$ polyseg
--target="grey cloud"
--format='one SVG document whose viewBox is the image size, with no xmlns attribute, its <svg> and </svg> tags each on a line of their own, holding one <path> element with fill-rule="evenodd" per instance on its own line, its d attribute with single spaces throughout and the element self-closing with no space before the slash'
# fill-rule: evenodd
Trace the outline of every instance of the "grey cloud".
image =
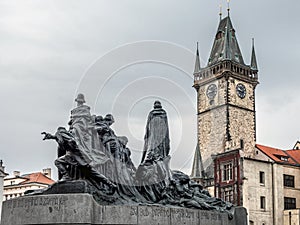
<svg viewBox="0 0 300 225">
<path fill-rule="evenodd" d="M 3 127 L 0 132 L 0 157 L 4 162 L 9 172 L 16 169 L 26 172 L 35 171 L 52 165 L 56 155 L 56 143 L 41 142 L 40 131 L 55 131 L 56 127 L 67 123 L 70 111 L 74 104 L 73 99 L 79 84 L 87 69 L 95 60 L 116 47 L 129 42 L 144 40 L 161 40 L 175 43 L 195 51 L 196 41 L 200 42 L 202 65 L 206 64 L 218 23 L 218 1 L 191 1 L 151 0 L 106 0 L 74 1 L 62 0 L 42 1 L 30 0 L 26 1 L 6 0 L 0 2 L 0 93 L 3 101 L 1 109 L 1 123 Z M 257 56 L 260 72 L 260 84 L 257 88 L 257 112 L 258 142 L 280 148 L 291 148 L 298 137 L 300 122 L 297 113 L 299 102 L 299 96 L 296 92 L 299 86 L 298 63 L 300 56 L 299 36 L 300 32 L 298 27 L 300 4 L 298 0 L 285 1 L 272 1 L 247 0 L 243 1 L 231 1 L 231 16 L 245 60 L 249 63 L 251 46 L 251 38 L 255 36 Z M 187 95 L 181 91 L 174 91 L 175 87 L 165 82 L 166 90 L 158 92 L 160 97 L 173 95 L 174 105 L 196 104 L 196 96 L 191 83 L 174 70 L 149 66 L 139 67 L 135 65 L 130 69 L 119 72 L 119 80 L 115 80 L 102 92 L 109 98 L 100 100 L 94 112 L 104 114 L 112 108 L 110 102 L 129 81 L 134 81 L 139 73 L 144 76 L 156 75 L 169 79 L 180 85 L 195 102 L 190 104 L 180 95 Z M 181 146 L 173 155 L 172 168 L 182 167 L 188 173 L 194 149 L 196 125 L 189 124 L 189 118 L 195 116 L 194 107 L 192 112 L 188 111 L 181 115 L 182 122 L 190 126 L 190 144 L 185 148 Z M 142 115 L 136 112 L 131 120 L 144 136 L 144 123 Z M 118 102 L 119 112 L 118 121 L 128 120 L 128 115 L 121 112 L 125 102 Z M 142 94 L 144 90 L 141 85 L 134 90 L 126 90 L 129 99 L 136 92 Z M 132 139 L 136 144 L 141 146 L 143 142 Z M 138 152 L 135 157 L 135 163 L 139 161 Z M 120 134 L 124 135 L 125 130 L 120 128 Z M 87 102 L 93 106 L 95 102 Z"/>
</svg>

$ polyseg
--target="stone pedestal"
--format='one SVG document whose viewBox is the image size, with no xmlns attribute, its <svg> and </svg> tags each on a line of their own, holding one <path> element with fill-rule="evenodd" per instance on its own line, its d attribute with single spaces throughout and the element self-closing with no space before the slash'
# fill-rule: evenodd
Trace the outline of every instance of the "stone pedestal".
<svg viewBox="0 0 300 225">
<path fill-rule="evenodd" d="M 1 225 L 32 225 L 36 224 L 41 225 L 89 225 L 112 224 L 135 225 L 181 225 L 185 224 L 190 225 L 247 225 L 247 214 L 245 208 L 236 208 L 234 218 L 230 221 L 227 214 L 214 212 L 182 208 L 157 206 L 153 205 L 127 206 L 122 205 L 110 206 L 99 205 L 90 194 L 53 194 L 51 195 L 25 196 L 9 200 L 3 203 L 2 216 Z"/>
</svg>

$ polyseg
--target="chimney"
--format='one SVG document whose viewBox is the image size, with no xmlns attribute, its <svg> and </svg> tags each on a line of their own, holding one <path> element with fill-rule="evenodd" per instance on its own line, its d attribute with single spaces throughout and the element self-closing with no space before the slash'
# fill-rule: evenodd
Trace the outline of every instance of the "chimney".
<svg viewBox="0 0 300 225">
<path fill-rule="evenodd" d="M 46 168 L 42 170 L 42 173 L 46 176 L 51 179 L 51 168 Z"/>
<path fill-rule="evenodd" d="M 19 177 L 20 175 L 20 171 L 13 171 L 13 175 L 16 177 Z"/>
</svg>

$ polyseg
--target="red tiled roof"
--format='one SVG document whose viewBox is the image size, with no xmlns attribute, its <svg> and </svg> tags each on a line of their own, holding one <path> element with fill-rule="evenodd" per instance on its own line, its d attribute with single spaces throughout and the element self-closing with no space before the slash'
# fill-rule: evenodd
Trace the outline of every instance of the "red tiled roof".
<svg viewBox="0 0 300 225">
<path fill-rule="evenodd" d="M 37 183 L 45 184 L 50 185 L 54 183 L 54 181 L 46 176 L 42 173 L 41 172 L 38 172 L 34 173 L 28 174 L 21 176 L 23 177 L 27 179 L 27 180 L 20 183 L 20 184 Z"/>
<path fill-rule="evenodd" d="M 299 165 L 300 163 L 300 150 L 287 150 L 286 153 L 292 157 Z"/>
<path fill-rule="evenodd" d="M 276 162 L 292 164 L 295 165 L 300 163 L 300 150 L 283 150 L 262 145 L 256 144 L 256 147 L 264 153 L 269 157 Z"/>
</svg>

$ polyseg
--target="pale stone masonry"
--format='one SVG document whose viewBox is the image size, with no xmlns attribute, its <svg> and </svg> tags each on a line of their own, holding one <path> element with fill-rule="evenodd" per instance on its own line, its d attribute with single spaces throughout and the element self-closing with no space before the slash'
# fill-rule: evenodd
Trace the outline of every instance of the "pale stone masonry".
<svg viewBox="0 0 300 225">
<path fill-rule="evenodd" d="M 296 209 L 300 208 L 300 157 L 300 150 L 282 150 L 260 145 L 257 145 L 255 159 L 244 159 L 244 174 L 246 178 L 243 185 L 243 206 L 248 209 L 250 221 L 257 223 L 274 224 L 272 225 L 290 224 L 289 220 L 298 221 L 296 224 L 299 224 L 299 213 Z M 262 210 L 260 203 L 260 197 L 265 197 L 265 208 Z M 262 171 L 264 175 L 264 182 L 261 182 L 259 176 Z"/>
</svg>

